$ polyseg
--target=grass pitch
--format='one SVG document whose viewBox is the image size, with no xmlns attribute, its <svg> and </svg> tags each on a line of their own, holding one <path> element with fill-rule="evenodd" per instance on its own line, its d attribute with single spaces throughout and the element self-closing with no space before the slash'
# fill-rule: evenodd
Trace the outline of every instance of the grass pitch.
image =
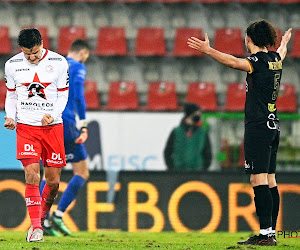
<svg viewBox="0 0 300 250">
<path fill-rule="evenodd" d="M 44 236 L 45 243 L 29 243 L 25 241 L 26 233 L 22 232 L 4 231 L 6 232 L 0 232 L 0 250 L 13 249 L 29 249 L 33 250 L 46 249 L 56 250 L 67 249 L 69 250 L 74 249 L 157 249 L 179 249 L 183 250 L 200 249 L 267 249 L 275 247 L 241 246 L 237 245 L 236 242 L 242 239 L 247 239 L 250 235 L 250 233 L 234 233 L 220 232 L 207 234 L 194 232 L 192 233 L 177 233 L 173 232 L 151 233 L 143 232 L 135 233 L 121 232 L 101 231 L 96 233 L 82 232 L 75 233 L 71 236 L 65 237 L 56 237 Z M 274 249 L 300 249 L 300 238 L 292 238 L 288 239 L 278 238 L 279 245 Z"/>
</svg>

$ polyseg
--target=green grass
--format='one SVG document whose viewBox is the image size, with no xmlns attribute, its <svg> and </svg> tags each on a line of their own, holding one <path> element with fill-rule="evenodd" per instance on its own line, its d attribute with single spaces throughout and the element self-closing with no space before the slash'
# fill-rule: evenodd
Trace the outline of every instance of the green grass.
<svg viewBox="0 0 300 250">
<path fill-rule="evenodd" d="M 136 233 L 120 232 L 102 231 L 95 233 L 83 232 L 75 233 L 70 237 L 55 237 L 45 236 L 45 242 L 41 243 L 29 243 L 25 241 L 26 233 L 22 232 L 4 231 L 6 232 L 0 232 L 0 249 L 30 249 L 34 250 L 43 249 L 69 249 L 67 250 L 76 249 L 179 249 L 183 250 L 194 249 L 268 249 L 271 247 L 245 246 L 239 246 L 235 243 L 242 239 L 247 239 L 250 235 L 250 233 L 233 233 L 221 232 L 208 234 L 192 232 L 194 233 L 177 233 L 173 232 L 151 233 L 142 232 Z M 300 249 L 300 238 L 282 239 L 278 238 L 279 244 L 275 249 Z"/>
</svg>

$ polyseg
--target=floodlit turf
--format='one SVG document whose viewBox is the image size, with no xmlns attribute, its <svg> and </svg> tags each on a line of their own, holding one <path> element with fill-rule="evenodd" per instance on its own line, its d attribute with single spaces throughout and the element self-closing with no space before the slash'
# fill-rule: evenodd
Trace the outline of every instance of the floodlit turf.
<svg viewBox="0 0 300 250">
<path fill-rule="evenodd" d="M 183 250 L 192 249 L 268 249 L 271 247 L 245 246 L 238 246 L 235 242 L 249 237 L 251 233 L 226 233 L 226 232 L 206 234 L 202 233 L 176 233 L 172 232 L 154 233 L 138 233 L 118 232 L 102 231 L 95 233 L 82 232 L 76 233 L 72 236 L 64 237 L 54 237 L 46 236 L 44 243 L 29 243 L 25 241 L 26 232 L 19 232 L 7 231 L 5 232 L 0 232 L 0 249 L 30 249 L 34 250 L 43 249 L 70 249 L 141 249 L 179 249 Z M 292 238 L 288 239 L 278 239 L 279 245 L 274 249 L 300 249 L 300 238 Z"/>
</svg>

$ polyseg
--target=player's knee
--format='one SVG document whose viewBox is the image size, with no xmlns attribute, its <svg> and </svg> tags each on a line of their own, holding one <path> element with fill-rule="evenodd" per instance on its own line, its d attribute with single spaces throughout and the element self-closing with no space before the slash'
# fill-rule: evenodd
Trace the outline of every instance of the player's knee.
<svg viewBox="0 0 300 250">
<path fill-rule="evenodd" d="M 37 173 L 33 171 L 28 171 L 25 175 L 26 184 L 37 185 L 39 185 L 40 181 L 40 174 Z"/>
</svg>

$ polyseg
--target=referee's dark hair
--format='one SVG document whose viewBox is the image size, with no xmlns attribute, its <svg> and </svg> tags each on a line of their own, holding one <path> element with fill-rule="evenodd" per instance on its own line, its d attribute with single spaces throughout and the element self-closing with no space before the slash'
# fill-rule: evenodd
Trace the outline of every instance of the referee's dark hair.
<svg viewBox="0 0 300 250">
<path fill-rule="evenodd" d="M 70 47 L 69 51 L 74 52 L 78 52 L 83 49 L 91 50 L 90 49 L 90 48 L 87 42 L 87 41 L 81 39 L 77 39 L 73 41 Z"/>
<path fill-rule="evenodd" d="M 32 28 L 28 28 L 20 31 L 17 41 L 19 46 L 22 47 L 30 49 L 37 45 L 41 45 L 42 41 L 42 38 L 40 33 L 38 29 Z"/>
<path fill-rule="evenodd" d="M 277 41 L 277 34 L 275 29 L 272 24 L 267 21 L 262 19 L 254 22 L 249 25 L 246 31 L 247 36 L 249 36 L 255 45 L 261 48 L 271 46 L 271 47 L 276 45 Z"/>
</svg>

